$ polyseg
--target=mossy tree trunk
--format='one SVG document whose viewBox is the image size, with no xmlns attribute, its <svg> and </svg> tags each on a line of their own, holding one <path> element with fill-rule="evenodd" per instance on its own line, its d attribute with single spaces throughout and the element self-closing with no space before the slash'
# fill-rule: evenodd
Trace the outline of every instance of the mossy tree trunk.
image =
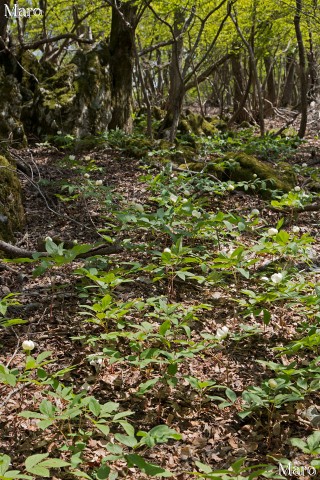
<svg viewBox="0 0 320 480">
<path fill-rule="evenodd" d="M 110 59 L 111 92 L 112 106 L 113 109 L 112 118 L 108 128 L 112 129 L 120 128 L 128 133 L 132 130 L 132 82 L 135 57 L 134 50 L 134 36 L 137 19 L 137 7 L 135 2 L 130 1 L 128 2 L 119 2 L 118 6 L 112 6 L 112 18 L 109 49 Z"/>
</svg>

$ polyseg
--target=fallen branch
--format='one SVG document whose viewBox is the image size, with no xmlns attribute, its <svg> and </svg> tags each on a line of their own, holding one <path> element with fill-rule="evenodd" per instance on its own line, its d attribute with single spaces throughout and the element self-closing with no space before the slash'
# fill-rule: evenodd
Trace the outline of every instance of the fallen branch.
<svg viewBox="0 0 320 480">
<path fill-rule="evenodd" d="M 51 255 L 47 252 L 32 251 L 21 248 L 0 240 L 0 249 L 9 255 L 13 258 L 34 258 L 35 255 L 40 253 L 42 257 L 48 257 Z M 78 254 L 76 258 L 87 258 L 96 255 L 108 255 L 121 252 L 124 249 L 119 244 L 107 245 L 104 244 L 94 247 L 87 252 Z"/>
</svg>

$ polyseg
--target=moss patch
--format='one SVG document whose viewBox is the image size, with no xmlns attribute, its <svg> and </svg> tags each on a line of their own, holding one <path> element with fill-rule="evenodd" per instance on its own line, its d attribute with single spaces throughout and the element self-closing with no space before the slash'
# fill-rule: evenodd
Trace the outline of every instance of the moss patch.
<svg viewBox="0 0 320 480">
<path fill-rule="evenodd" d="M 209 136 L 213 135 L 217 133 L 217 129 L 213 123 L 211 123 L 200 115 L 192 112 L 188 111 L 187 115 L 182 117 L 178 127 L 178 131 L 183 135 L 187 134 L 204 135 Z"/>
<path fill-rule="evenodd" d="M 258 178 L 267 182 L 267 186 L 271 188 L 286 192 L 290 191 L 296 184 L 296 177 L 290 165 L 283 162 L 278 165 L 276 169 L 272 166 L 265 163 L 250 155 L 243 153 L 228 153 L 223 159 L 219 159 L 207 163 L 201 162 L 188 162 L 180 164 L 179 168 L 192 171 L 206 173 L 214 175 L 217 179 L 225 181 L 232 180 L 236 182 L 247 181 L 253 181 Z M 260 192 L 266 197 L 270 196 L 269 190 L 264 190 Z"/>
<path fill-rule="evenodd" d="M 283 163 L 278 165 L 276 169 L 272 166 L 267 164 L 264 162 L 259 160 L 253 156 L 243 153 L 230 153 L 225 157 L 229 160 L 232 160 L 232 167 L 228 169 L 228 173 L 231 180 L 236 181 L 253 181 L 257 177 L 262 180 L 269 181 L 274 187 L 276 189 L 286 192 L 290 191 L 295 185 L 295 175 L 290 165 Z"/>
<path fill-rule="evenodd" d="M 34 93 L 33 112 L 33 132 L 39 135 L 54 135 L 60 130 L 64 135 L 69 134 L 79 138 L 97 135 L 106 130 L 111 118 L 110 81 L 107 68 L 100 61 L 100 50 L 94 49 L 90 51 L 78 52 L 70 63 L 61 67 L 52 75 L 38 85 Z"/>
<path fill-rule="evenodd" d="M 7 75 L 2 67 L 0 70 L 0 138 L 5 140 L 7 143 L 12 144 L 16 147 L 22 146 L 26 146 L 27 142 L 24 131 L 24 128 L 20 119 L 21 113 L 21 101 L 22 99 L 17 81 L 13 75 Z"/>
<path fill-rule="evenodd" d="M 21 186 L 14 167 L 4 156 L 0 156 L 0 239 L 6 241 L 10 241 L 14 238 L 14 231 L 21 230 L 24 224 L 24 214 L 21 197 Z"/>
</svg>

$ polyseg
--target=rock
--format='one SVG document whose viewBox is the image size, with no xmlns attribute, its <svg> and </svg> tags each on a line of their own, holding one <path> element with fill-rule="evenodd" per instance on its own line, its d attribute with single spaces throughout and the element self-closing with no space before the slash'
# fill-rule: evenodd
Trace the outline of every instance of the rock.
<svg viewBox="0 0 320 480">
<path fill-rule="evenodd" d="M 24 224 L 24 212 L 22 204 L 20 180 L 19 181 L 14 164 L 8 161 L 4 156 L 0 156 L 0 239 L 7 241 L 13 240 L 15 231 L 21 230 Z"/>
<path fill-rule="evenodd" d="M 234 181 L 253 181 L 256 177 L 267 182 L 267 186 L 284 192 L 288 192 L 295 186 L 296 182 L 295 174 L 290 165 L 283 162 L 278 164 L 276 169 L 272 166 L 262 161 L 251 155 L 239 152 L 240 153 L 229 153 L 225 156 L 227 160 L 232 161 L 231 165 L 227 168 L 230 179 Z"/>
<path fill-rule="evenodd" d="M 251 155 L 239 152 L 237 153 L 226 153 L 226 157 L 206 163 L 202 162 L 190 162 L 180 164 L 178 168 L 194 171 L 212 174 L 220 180 L 232 180 L 236 182 L 247 181 L 249 182 L 258 179 L 265 181 L 270 190 L 260 190 L 261 195 L 268 198 L 272 190 L 276 189 L 284 192 L 288 192 L 295 186 L 296 182 L 295 174 L 290 165 L 283 162 L 279 163 L 276 169 L 272 166 L 262 161 Z M 259 193 L 259 184 L 256 184 L 256 190 L 248 190 L 248 193 L 255 191 Z"/>
<path fill-rule="evenodd" d="M 4 68 L 0 66 L 0 138 L 8 144 L 12 144 L 16 147 L 22 146 L 26 146 L 27 142 L 23 125 L 20 118 L 22 106 L 21 104 L 22 98 L 17 79 L 11 74 L 7 74 Z"/>
<path fill-rule="evenodd" d="M 79 51 L 68 65 L 60 66 L 59 70 L 38 85 L 35 90 L 33 104 L 33 131 L 38 135 L 56 135 L 58 131 L 79 138 L 96 135 L 106 130 L 111 119 L 111 106 L 108 70 L 106 66 L 105 51 L 101 45 L 90 51 Z"/>
</svg>

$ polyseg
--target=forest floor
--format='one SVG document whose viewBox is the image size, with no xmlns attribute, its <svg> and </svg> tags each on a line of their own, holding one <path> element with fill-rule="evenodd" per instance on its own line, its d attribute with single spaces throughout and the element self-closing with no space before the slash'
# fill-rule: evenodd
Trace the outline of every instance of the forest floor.
<svg viewBox="0 0 320 480">
<path fill-rule="evenodd" d="M 263 323 L 261 316 L 244 316 L 244 307 L 238 301 L 244 298 L 243 290 L 261 291 L 261 276 L 290 269 L 294 272 L 288 281 L 305 282 L 304 297 L 312 295 L 320 281 L 319 256 L 320 238 L 319 211 L 301 213 L 294 218 L 286 217 L 283 229 L 291 233 L 293 225 L 299 227 L 299 236 L 310 235 L 314 240 L 310 251 L 311 265 L 304 258 L 266 253 L 247 278 L 231 269 L 215 281 L 201 283 L 168 274 L 155 282 L 147 266 L 157 264 L 165 247 L 174 250 L 169 236 L 155 227 L 145 228 L 138 226 L 118 228 L 115 212 L 142 204 L 145 211 L 154 212 L 159 207 L 150 188 L 150 179 L 160 173 L 161 167 L 155 165 L 148 171 L 145 161 L 128 157 L 118 150 L 107 147 L 72 155 L 46 145 L 39 145 L 24 151 L 14 152 L 30 167 L 30 176 L 22 175 L 26 221 L 26 228 L 17 238 L 17 245 L 28 250 L 42 250 L 47 236 L 57 244 L 94 244 L 107 235 L 128 246 L 118 253 L 89 260 L 77 259 L 64 265 L 53 264 L 42 272 L 33 273 L 38 263 L 8 263 L 9 269 L 1 272 L 0 297 L 17 292 L 20 305 L 9 307 L 9 316 L 22 318 L 27 323 L 2 329 L 0 339 L 0 361 L 10 369 L 24 370 L 25 355 L 20 346 L 25 339 L 36 343 L 34 355 L 51 350 L 53 362 L 45 367 L 64 385 L 94 397 L 101 403 L 118 401 L 121 410 L 135 412 L 127 418 L 136 431 L 147 431 L 158 425 L 166 425 L 183 436 L 180 440 L 169 439 L 150 448 L 144 446 L 134 450 L 147 461 L 171 471 L 175 479 L 186 480 L 194 477 L 197 461 L 210 466 L 209 471 L 228 468 L 239 458 L 245 458 L 245 465 L 272 464 L 275 468 L 274 478 L 287 478 L 276 475 L 280 459 L 286 458 L 298 465 L 309 465 L 315 456 L 294 446 L 291 437 L 306 438 L 320 428 L 320 407 L 319 386 L 309 387 L 313 380 L 319 381 L 318 344 L 299 353 L 292 352 L 279 356 L 273 347 L 286 346 L 310 333 L 306 325 L 319 326 L 318 298 L 306 313 L 300 300 L 295 304 L 293 289 L 278 297 L 265 299 L 271 319 Z M 9 454 L 13 467 L 22 470 L 26 456 L 50 452 L 50 457 L 67 460 L 77 452 L 75 447 L 81 435 L 72 433 L 69 418 L 64 427 L 52 425 L 40 430 L 37 419 L 18 416 L 22 410 L 37 411 L 51 386 L 27 380 L 14 386 L 0 384 L 0 453 Z M 236 188 L 221 195 L 211 195 L 203 208 L 208 212 L 231 214 L 248 220 L 253 209 L 259 209 L 259 218 L 250 225 L 262 231 L 275 226 L 283 215 L 270 209 L 270 202 L 257 195 L 249 195 Z M 112 424 L 110 438 L 97 431 L 86 438 L 77 468 L 90 474 L 110 452 L 110 443 L 117 443 L 118 424 Z M 207 235 L 203 241 L 198 239 L 191 246 L 203 245 L 202 258 L 242 246 L 249 249 L 254 235 L 252 228 L 236 231 L 225 226 L 218 244 Z M 148 470 L 114 457 L 109 461 L 116 478 L 149 479 Z M 113 303 L 103 321 L 91 323 L 83 305 L 92 306 L 105 287 L 104 294 L 111 292 Z M 318 141 L 309 139 L 289 161 L 296 163 L 310 162 L 320 157 Z M 271 401 L 273 387 L 267 381 L 273 378 L 287 380 L 286 389 L 278 392 L 284 395 L 297 394 L 296 400 L 285 399 L 277 405 Z M 239 416 L 245 402 L 241 393 L 252 385 L 261 388 L 256 404 L 247 416 Z M 135 303 L 161 297 L 177 308 L 170 313 L 154 299 L 149 309 L 133 310 Z M 228 326 L 228 336 L 201 350 L 203 339 L 215 336 L 218 328 Z M 170 358 L 154 353 L 156 349 L 170 351 L 175 360 L 171 371 L 161 359 Z M 134 332 L 134 324 L 142 336 L 109 338 L 111 331 Z M 301 397 L 289 386 L 296 387 L 299 376 L 306 382 L 305 393 Z M 55 469 L 51 479 L 74 478 L 69 471 Z M 116 344 L 124 360 L 116 361 L 106 349 Z M 143 351 L 139 351 L 139 342 L 154 355 L 153 362 L 144 362 Z M 152 328 L 169 319 L 169 323 L 158 338 Z M 117 286 L 102 276 L 111 271 L 121 280 Z M 68 402 L 51 396 L 57 410 L 62 411 Z M 308 177 L 298 174 L 298 184 L 303 189 Z M 271 366 L 258 361 L 278 363 L 279 370 L 271 372 Z M 182 325 L 184 317 L 190 319 L 185 325 L 174 330 L 174 321 Z M 306 376 L 298 373 L 315 362 Z M 100 277 L 100 283 L 88 277 L 87 272 Z M 279 371 L 288 366 L 298 374 Z M 131 360 L 138 351 L 140 356 L 136 362 Z M 90 361 L 90 354 L 103 360 Z M 190 200 L 182 185 L 180 191 Z"/>
</svg>

